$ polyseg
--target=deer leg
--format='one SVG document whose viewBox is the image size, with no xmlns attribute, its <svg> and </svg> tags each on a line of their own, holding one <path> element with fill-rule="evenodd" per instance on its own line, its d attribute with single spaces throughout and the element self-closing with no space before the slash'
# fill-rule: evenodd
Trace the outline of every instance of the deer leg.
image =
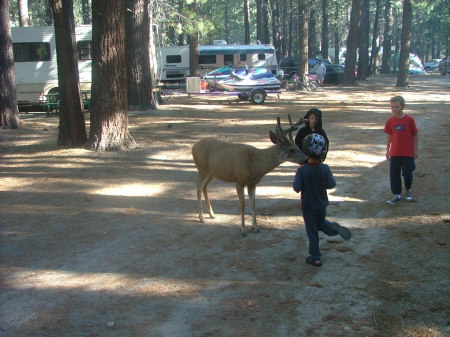
<svg viewBox="0 0 450 337">
<path fill-rule="evenodd" d="M 209 175 L 200 174 L 199 172 L 197 183 L 197 195 L 198 207 L 199 219 L 203 224 L 204 220 L 202 206 L 202 196 L 201 198 L 202 191 L 205 187 L 206 190 L 205 184 L 207 181 L 209 177 Z"/>
<path fill-rule="evenodd" d="M 252 185 L 247 187 L 251 211 L 252 219 L 252 231 L 254 232 L 258 232 L 259 230 L 256 220 L 255 201 L 255 195 L 256 185 Z"/>
<path fill-rule="evenodd" d="M 238 196 L 240 204 L 241 222 L 241 234 L 244 235 L 245 235 L 245 201 L 244 190 L 244 186 L 237 183 L 236 184 L 236 189 Z"/>
<path fill-rule="evenodd" d="M 209 200 L 207 189 L 207 186 L 215 179 L 211 176 L 210 175 L 204 184 L 203 189 L 203 193 L 207 207 L 210 217 L 214 219 L 215 217 L 211 204 Z"/>
</svg>

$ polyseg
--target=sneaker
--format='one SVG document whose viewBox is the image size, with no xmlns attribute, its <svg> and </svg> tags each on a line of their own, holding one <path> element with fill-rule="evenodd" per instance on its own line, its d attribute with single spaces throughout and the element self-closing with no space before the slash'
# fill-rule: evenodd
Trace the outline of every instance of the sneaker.
<svg viewBox="0 0 450 337">
<path fill-rule="evenodd" d="M 414 197 L 413 199 L 413 195 L 411 191 L 409 190 L 406 191 L 406 195 L 405 197 L 406 201 L 413 201 Z"/>
<path fill-rule="evenodd" d="M 391 199 L 385 202 L 388 204 L 395 204 L 401 201 L 401 196 L 396 194 L 393 195 L 395 196 Z"/>
<path fill-rule="evenodd" d="M 338 233 L 344 240 L 348 240 L 351 238 L 351 234 L 350 230 L 346 227 L 342 226 L 335 222 L 330 222 L 329 225 L 329 227 L 338 232 Z"/>
</svg>

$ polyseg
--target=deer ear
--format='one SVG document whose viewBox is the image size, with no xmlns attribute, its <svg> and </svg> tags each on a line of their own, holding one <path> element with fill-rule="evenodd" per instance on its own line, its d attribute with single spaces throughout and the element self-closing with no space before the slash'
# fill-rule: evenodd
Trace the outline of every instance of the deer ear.
<svg viewBox="0 0 450 337">
<path fill-rule="evenodd" d="M 269 131 L 270 138 L 272 142 L 272 143 L 277 144 L 278 144 L 278 138 L 276 134 L 270 130 Z"/>
</svg>

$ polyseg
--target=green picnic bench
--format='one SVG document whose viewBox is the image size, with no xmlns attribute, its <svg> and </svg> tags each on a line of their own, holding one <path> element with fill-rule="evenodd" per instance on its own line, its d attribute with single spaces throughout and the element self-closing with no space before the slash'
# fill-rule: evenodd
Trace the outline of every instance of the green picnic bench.
<svg viewBox="0 0 450 337">
<path fill-rule="evenodd" d="M 45 99 L 46 100 L 42 102 L 41 105 L 45 106 L 47 111 L 47 116 L 49 116 L 50 112 L 53 110 L 55 110 L 57 114 L 59 111 L 60 104 L 59 99 L 59 93 L 52 93 L 54 94 L 50 94 L 44 95 Z"/>
<path fill-rule="evenodd" d="M 45 99 L 46 100 L 41 103 L 41 105 L 46 107 L 47 112 L 47 116 L 49 116 L 50 112 L 54 110 L 57 114 L 59 112 L 60 104 L 59 97 L 59 93 L 53 93 L 51 94 L 44 95 Z M 83 104 L 83 109 L 88 111 L 89 112 L 90 110 L 91 94 L 90 90 L 84 90 L 86 91 L 81 91 L 81 93 Z"/>
</svg>

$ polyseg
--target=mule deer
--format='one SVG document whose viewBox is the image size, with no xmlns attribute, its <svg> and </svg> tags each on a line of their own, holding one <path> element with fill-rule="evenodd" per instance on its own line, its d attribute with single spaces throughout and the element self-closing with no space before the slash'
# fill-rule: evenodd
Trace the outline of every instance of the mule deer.
<svg viewBox="0 0 450 337">
<path fill-rule="evenodd" d="M 292 134 L 304 120 L 302 119 L 294 125 L 289 114 L 290 128 L 285 130 L 281 128 L 280 120 L 278 116 L 275 132 L 269 131 L 270 139 L 275 145 L 265 149 L 258 149 L 252 146 L 244 144 L 238 144 L 221 141 L 214 138 L 206 138 L 199 141 L 192 148 L 193 158 L 198 171 L 197 192 L 199 218 L 200 222 L 204 222 L 202 206 L 202 190 L 210 217 L 214 218 L 215 216 L 208 197 L 207 186 L 215 179 L 226 182 L 235 183 L 240 204 L 241 222 L 241 234 L 245 235 L 245 206 L 244 187 L 247 186 L 252 218 L 252 231 L 257 233 L 258 227 L 256 222 L 255 205 L 255 189 L 262 177 L 284 162 L 289 161 L 296 163 L 301 163 L 307 158 L 295 144 Z"/>
</svg>

